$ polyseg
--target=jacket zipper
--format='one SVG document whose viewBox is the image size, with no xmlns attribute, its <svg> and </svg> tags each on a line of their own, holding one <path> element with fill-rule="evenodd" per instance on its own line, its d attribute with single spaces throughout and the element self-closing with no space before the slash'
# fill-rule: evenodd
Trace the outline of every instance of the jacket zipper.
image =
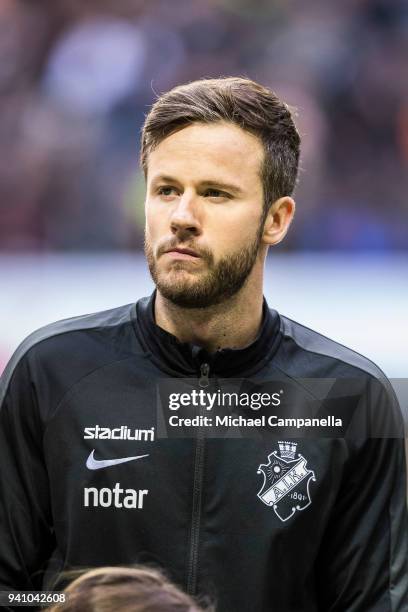
<svg viewBox="0 0 408 612">
<path fill-rule="evenodd" d="M 187 582 L 187 592 L 192 595 L 196 595 L 197 585 L 197 577 L 201 513 L 204 467 L 205 443 L 204 427 L 199 427 L 197 431 L 197 437 L 195 454 L 193 490 L 192 509 L 192 517 L 190 539 L 190 547 Z M 208 363 L 203 363 L 200 367 L 200 374 L 199 385 L 206 388 L 209 384 L 210 367 Z M 203 415 L 204 407 L 200 406 L 199 415 Z"/>
<path fill-rule="evenodd" d="M 199 386 L 202 387 L 208 387 L 210 383 L 209 381 L 209 377 L 210 367 L 208 363 L 202 363 L 200 367 L 200 373 Z"/>
</svg>

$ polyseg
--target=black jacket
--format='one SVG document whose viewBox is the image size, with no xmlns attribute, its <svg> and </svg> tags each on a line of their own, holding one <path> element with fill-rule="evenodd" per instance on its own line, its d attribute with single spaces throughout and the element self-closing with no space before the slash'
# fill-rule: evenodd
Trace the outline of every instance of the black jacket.
<svg viewBox="0 0 408 612">
<path fill-rule="evenodd" d="M 218 612 L 399 612 L 408 611 L 407 524 L 403 425 L 395 396 L 381 371 L 366 358 L 264 307 L 263 325 L 255 342 L 246 348 L 221 350 L 211 356 L 199 347 L 182 343 L 154 324 L 153 296 L 132 305 L 55 323 L 32 334 L 19 347 L 2 376 L 0 390 L 0 590 L 35 590 L 51 588 L 60 570 L 75 567 L 145 563 L 165 568 L 172 579 L 193 594 L 206 594 L 216 601 Z M 169 411 L 169 396 L 177 390 L 188 394 L 193 389 L 215 394 L 226 391 L 239 394 L 239 401 L 219 408 L 185 406 Z M 212 426 L 171 427 L 168 422 L 196 415 L 213 419 Z M 253 410 L 244 400 L 261 392 L 277 400 Z"/>
</svg>

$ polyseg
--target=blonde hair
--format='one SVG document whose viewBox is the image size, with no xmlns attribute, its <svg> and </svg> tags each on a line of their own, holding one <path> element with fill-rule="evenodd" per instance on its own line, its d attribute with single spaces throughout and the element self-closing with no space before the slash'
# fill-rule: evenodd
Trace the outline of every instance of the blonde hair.
<svg viewBox="0 0 408 612">
<path fill-rule="evenodd" d="M 203 608 L 188 595 L 171 582 L 159 571 L 144 567 L 101 567 L 83 572 L 65 588 L 66 601 L 53 606 L 47 612 L 205 612 Z M 64 574 L 66 576 L 78 576 L 78 571 Z M 206 612 L 213 612 L 213 608 L 206 607 Z"/>
</svg>

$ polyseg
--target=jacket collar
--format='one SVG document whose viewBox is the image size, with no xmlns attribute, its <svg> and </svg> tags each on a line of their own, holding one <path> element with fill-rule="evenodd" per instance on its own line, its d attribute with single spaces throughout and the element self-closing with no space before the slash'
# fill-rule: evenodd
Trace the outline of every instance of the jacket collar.
<svg viewBox="0 0 408 612">
<path fill-rule="evenodd" d="M 218 350 L 214 353 L 209 353 L 203 348 L 192 343 L 181 342 L 174 336 L 157 325 L 154 316 L 154 306 L 156 291 L 149 297 L 143 298 L 137 302 L 135 312 L 136 316 L 134 322 L 136 335 L 143 349 L 149 358 L 162 370 L 174 376 L 190 376 L 200 374 L 202 365 L 208 363 L 210 370 L 210 375 L 215 375 L 228 377 L 250 375 L 261 369 L 271 358 L 279 343 L 280 336 L 279 332 L 280 322 L 278 313 L 268 308 L 265 297 L 263 303 L 263 314 L 261 326 L 257 337 L 254 342 L 244 348 L 238 349 L 227 348 Z"/>
</svg>

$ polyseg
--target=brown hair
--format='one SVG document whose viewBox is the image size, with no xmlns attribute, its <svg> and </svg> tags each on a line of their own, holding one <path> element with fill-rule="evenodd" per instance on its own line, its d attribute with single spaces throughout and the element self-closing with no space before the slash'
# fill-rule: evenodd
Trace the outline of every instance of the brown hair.
<svg viewBox="0 0 408 612">
<path fill-rule="evenodd" d="M 292 113 L 289 107 L 279 99 L 273 91 L 249 79 L 234 77 L 223 78 L 200 80 L 176 87 L 160 96 L 153 105 L 147 116 L 142 130 L 141 149 L 141 164 L 146 177 L 148 162 L 148 155 L 166 137 L 196 122 L 207 123 L 227 121 L 232 123 L 260 138 L 264 147 L 265 155 L 261 170 L 261 178 L 263 185 L 265 215 L 276 198 L 292 194 L 296 184 L 300 151 L 300 137 L 294 123 Z"/>
<path fill-rule="evenodd" d="M 83 572 L 64 590 L 66 601 L 49 608 L 49 612 L 204 612 L 204 608 L 200 607 L 191 597 L 182 591 L 172 583 L 159 571 L 144 567 L 102 567 Z M 78 576 L 78 572 L 68 572 L 66 576 Z M 206 608 L 207 612 L 212 612 L 212 608 Z"/>
</svg>

